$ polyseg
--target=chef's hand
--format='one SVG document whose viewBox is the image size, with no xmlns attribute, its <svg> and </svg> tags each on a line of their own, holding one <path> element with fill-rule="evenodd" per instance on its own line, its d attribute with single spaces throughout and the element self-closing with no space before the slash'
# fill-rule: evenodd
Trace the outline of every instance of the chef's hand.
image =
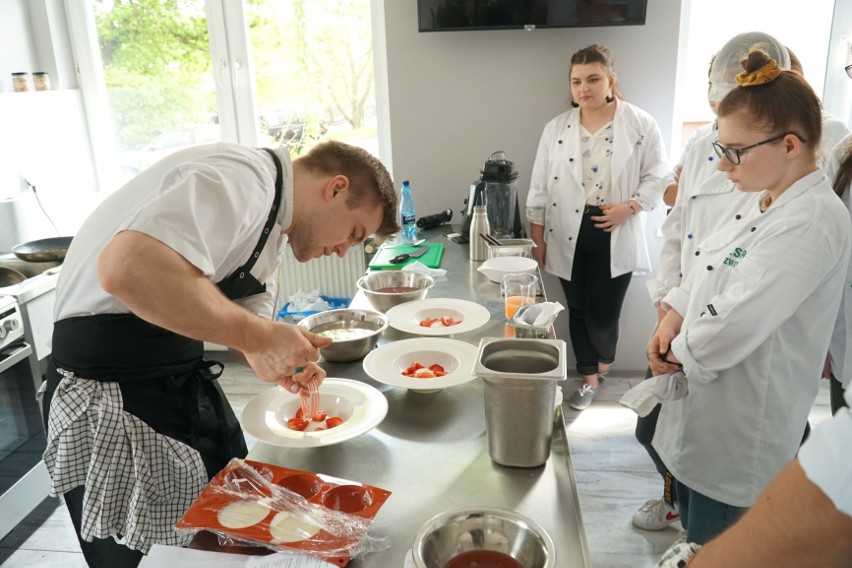
<svg viewBox="0 0 852 568">
<path fill-rule="evenodd" d="M 650 367 L 655 376 L 676 371 L 681 367 L 680 363 L 670 350 L 671 342 L 680 332 L 683 321 L 682 317 L 675 309 L 669 309 L 661 319 L 654 334 L 649 343 L 646 350 Z"/>
<path fill-rule="evenodd" d="M 257 335 L 250 349 L 243 349 L 246 360 L 262 381 L 283 384 L 284 380 L 298 374 L 297 368 L 304 368 L 319 358 L 319 348 L 329 345 L 333 339 L 314 334 L 298 326 L 281 322 L 265 321 L 264 333 Z"/>
<path fill-rule="evenodd" d="M 602 229 L 606 232 L 611 232 L 617 227 L 625 222 L 634 215 L 633 211 L 628 203 L 618 203 L 614 204 L 602 204 L 600 207 L 604 215 L 591 217 L 591 220 L 595 222 L 595 227 Z"/>
<path fill-rule="evenodd" d="M 304 367 L 298 368 L 296 373 L 289 377 L 285 377 L 277 383 L 293 394 L 309 394 L 309 390 L 308 385 L 312 383 L 318 388 L 322 383 L 327 373 L 314 362 L 308 362 Z"/>
</svg>

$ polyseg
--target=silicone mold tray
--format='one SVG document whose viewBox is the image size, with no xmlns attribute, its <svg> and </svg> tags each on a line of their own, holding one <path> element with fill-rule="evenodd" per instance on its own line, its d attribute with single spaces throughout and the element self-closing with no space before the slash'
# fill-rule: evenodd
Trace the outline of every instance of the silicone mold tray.
<svg viewBox="0 0 852 568">
<path fill-rule="evenodd" d="M 234 459 L 214 477 L 175 526 L 179 530 L 195 531 L 206 530 L 229 539 L 263 545 L 269 548 L 297 550 L 320 557 L 339 566 L 345 566 L 358 551 L 358 546 L 377 513 L 392 492 L 380 488 L 318 473 L 290 469 L 255 461 Z"/>
</svg>

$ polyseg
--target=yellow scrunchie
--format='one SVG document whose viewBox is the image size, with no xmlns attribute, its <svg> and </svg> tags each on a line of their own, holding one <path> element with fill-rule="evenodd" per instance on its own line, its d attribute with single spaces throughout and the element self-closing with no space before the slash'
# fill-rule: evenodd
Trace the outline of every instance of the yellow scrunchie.
<svg viewBox="0 0 852 568">
<path fill-rule="evenodd" d="M 782 70 L 777 64 L 776 60 L 770 58 L 768 62 L 761 68 L 754 72 L 750 73 L 744 71 L 735 76 L 736 84 L 742 87 L 761 85 L 773 81 L 781 74 Z"/>
</svg>

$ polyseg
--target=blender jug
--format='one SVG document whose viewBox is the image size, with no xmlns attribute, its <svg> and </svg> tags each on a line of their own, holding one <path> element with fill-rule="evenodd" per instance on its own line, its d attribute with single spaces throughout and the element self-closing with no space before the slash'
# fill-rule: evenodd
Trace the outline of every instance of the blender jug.
<svg viewBox="0 0 852 568">
<path fill-rule="evenodd" d="M 481 180 L 485 185 L 484 189 L 487 212 L 491 233 L 497 239 L 513 238 L 517 229 L 517 224 L 520 220 L 515 217 L 519 214 L 517 184 L 518 173 L 514 168 L 513 163 L 507 159 L 504 151 L 495 151 L 486 161 L 484 167 L 481 171 Z"/>
</svg>

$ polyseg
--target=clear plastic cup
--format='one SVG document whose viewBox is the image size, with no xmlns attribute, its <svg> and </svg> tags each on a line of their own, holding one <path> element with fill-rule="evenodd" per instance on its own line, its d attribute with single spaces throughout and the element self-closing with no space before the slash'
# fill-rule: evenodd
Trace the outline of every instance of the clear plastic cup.
<svg viewBox="0 0 852 568">
<path fill-rule="evenodd" d="M 509 273 L 504 276 L 502 282 L 502 288 L 504 297 L 506 317 L 509 321 L 521 305 L 530 304 L 535 303 L 535 289 L 538 279 L 536 275 L 531 273 Z"/>
</svg>

